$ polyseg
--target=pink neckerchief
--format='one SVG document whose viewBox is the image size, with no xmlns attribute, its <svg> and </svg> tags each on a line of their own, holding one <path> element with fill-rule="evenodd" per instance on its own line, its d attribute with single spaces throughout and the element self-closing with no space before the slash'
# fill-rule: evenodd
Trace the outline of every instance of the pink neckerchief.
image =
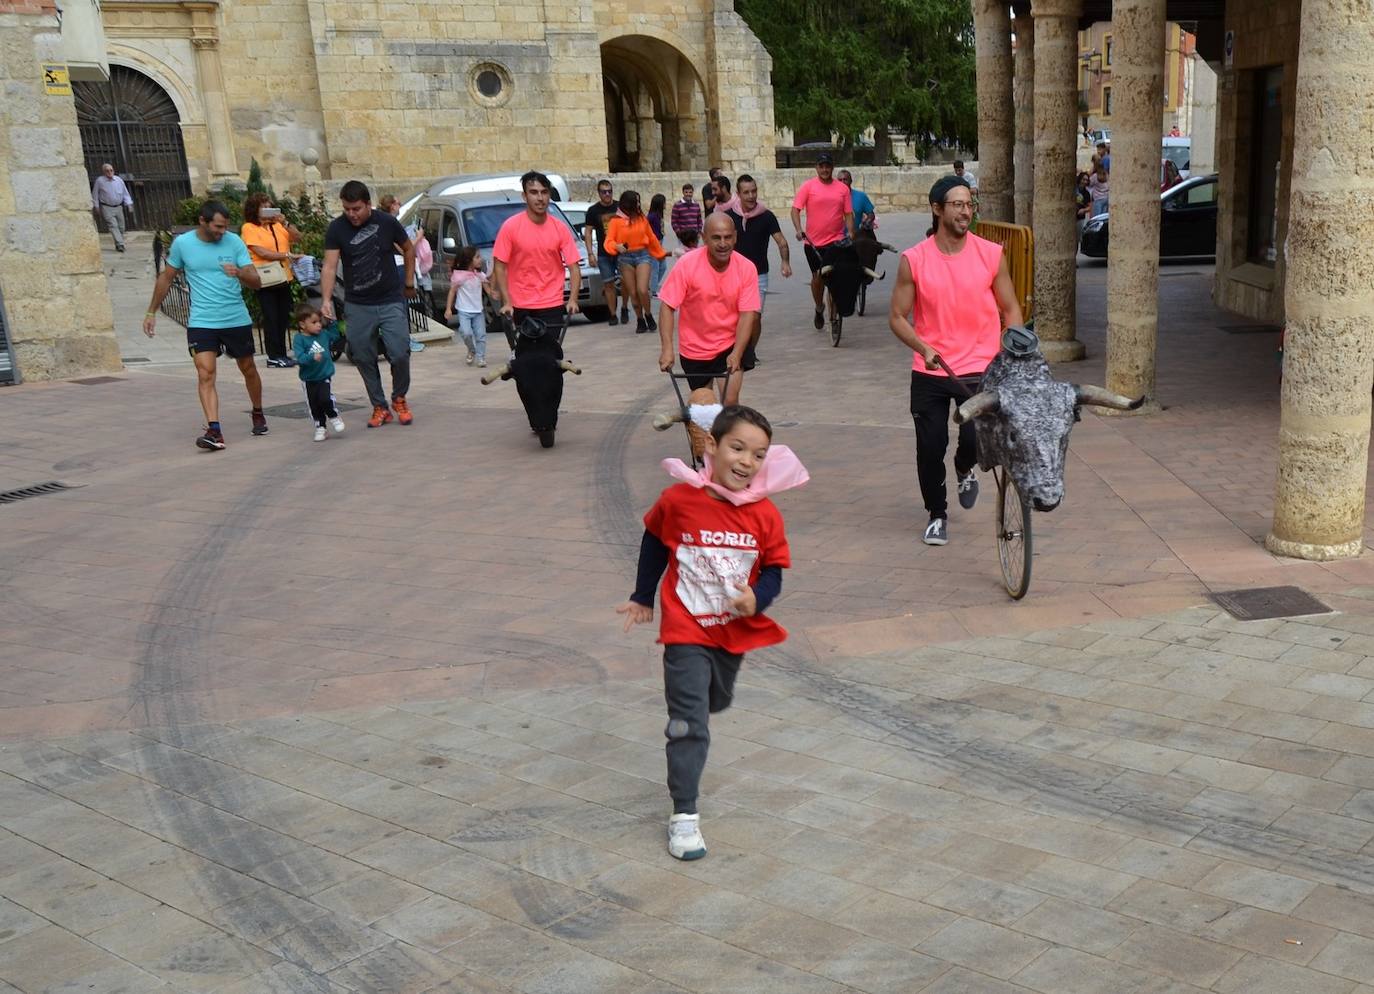
<svg viewBox="0 0 1374 994">
<path fill-rule="evenodd" d="M 761 216 L 767 209 L 761 201 L 756 201 L 755 207 L 747 212 L 743 210 L 737 194 L 724 204 L 716 206 L 715 212 L 733 211 L 742 218 L 741 227 L 746 229 L 748 220 Z"/>
<path fill-rule="evenodd" d="M 709 455 L 704 456 L 702 469 L 694 470 L 680 459 L 670 458 L 662 460 L 661 465 L 673 477 L 694 487 L 708 489 L 736 506 L 754 503 L 775 494 L 804 485 L 810 478 L 806 468 L 787 445 L 771 445 L 762 465 L 748 487 L 739 491 L 734 491 L 714 482 L 712 478 L 712 461 Z"/>
</svg>

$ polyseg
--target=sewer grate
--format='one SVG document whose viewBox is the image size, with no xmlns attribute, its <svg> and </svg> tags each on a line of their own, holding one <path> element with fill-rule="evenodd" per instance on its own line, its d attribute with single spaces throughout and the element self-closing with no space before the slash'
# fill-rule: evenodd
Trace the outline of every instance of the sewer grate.
<svg viewBox="0 0 1374 994">
<path fill-rule="evenodd" d="M 121 378 L 112 376 L 95 376 L 79 379 L 75 379 L 69 382 L 82 385 L 93 385 L 122 382 Z"/>
<path fill-rule="evenodd" d="M 263 408 L 264 414 L 275 417 L 306 420 L 310 417 L 308 407 L 305 401 Z M 362 405 L 345 403 L 336 399 L 336 409 L 340 412 L 368 409 Z"/>
<path fill-rule="evenodd" d="M 1209 595 L 1212 601 L 1222 607 L 1233 617 L 1239 620 L 1258 620 L 1331 613 L 1332 609 L 1299 587 L 1293 585 L 1218 592 Z"/>
<path fill-rule="evenodd" d="M 22 488 L 0 492 L 0 504 L 5 504 L 77 488 L 75 486 L 56 481 L 49 481 Z"/>
</svg>

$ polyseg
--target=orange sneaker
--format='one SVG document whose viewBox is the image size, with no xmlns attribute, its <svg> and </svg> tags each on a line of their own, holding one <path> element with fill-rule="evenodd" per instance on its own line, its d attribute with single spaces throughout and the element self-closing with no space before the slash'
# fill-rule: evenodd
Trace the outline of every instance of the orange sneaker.
<svg viewBox="0 0 1374 994">
<path fill-rule="evenodd" d="M 374 406 L 372 414 L 367 423 L 367 427 L 371 428 L 375 428 L 392 421 L 393 417 L 392 413 L 386 406 Z"/>
<path fill-rule="evenodd" d="M 407 399 L 403 396 L 394 396 L 392 402 L 396 418 L 402 426 L 409 425 L 413 422 L 413 415 L 408 406 Z"/>
</svg>

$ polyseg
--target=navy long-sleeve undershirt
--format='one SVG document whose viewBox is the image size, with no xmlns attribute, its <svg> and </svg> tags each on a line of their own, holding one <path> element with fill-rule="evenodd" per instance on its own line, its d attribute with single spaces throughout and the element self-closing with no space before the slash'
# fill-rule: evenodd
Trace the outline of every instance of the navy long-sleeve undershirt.
<svg viewBox="0 0 1374 994">
<path fill-rule="evenodd" d="M 659 538 L 646 529 L 642 537 L 635 588 L 630 597 L 631 602 L 653 608 L 656 588 L 669 562 L 669 549 Z M 761 567 L 760 573 L 752 588 L 756 599 L 756 614 L 762 614 L 780 594 L 782 585 L 782 567 L 775 565 Z"/>
</svg>

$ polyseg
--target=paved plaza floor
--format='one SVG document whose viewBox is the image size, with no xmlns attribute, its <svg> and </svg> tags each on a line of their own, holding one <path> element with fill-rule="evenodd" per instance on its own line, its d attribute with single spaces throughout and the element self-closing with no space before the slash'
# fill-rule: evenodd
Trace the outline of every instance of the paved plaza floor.
<svg viewBox="0 0 1374 994">
<path fill-rule="evenodd" d="M 250 438 L 246 401 L 232 366 L 220 380 L 226 451 L 201 453 L 194 372 L 169 321 L 151 344 L 136 330 L 151 282 L 136 240 L 127 256 L 108 255 L 128 372 L 102 382 L 31 384 L 0 390 L 0 491 L 55 480 L 74 488 L 0 508 L 0 993 L 665 994 L 1009 994 L 1374 994 L 1374 571 L 1368 559 L 1320 565 L 1275 559 L 1261 547 L 1274 483 L 1278 374 L 1273 331 L 1211 308 L 1207 264 L 1166 264 L 1161 277 L 1160 414 L 1128 418 L 1086 414 L 1074 431 L 1063 506 L 1036 518 L 1032 592 L 1013 605 L 999 583 L 989 490 L 973 511 L 952 510 L 950 546 L 924 547 L 907 397 L 909 360 L 885 327 L 895 256 L 837 350 L 813 329 L 802 278 L 772 280 L 758 367 L 743 389 L 812 471 L 812 483 L 779 497 L 794 557 L 773 615 L 791 632 L 786 644 L 747 658 L 733 709 L 716 716 L 701 806 L 709 857 L 681 864 L 667 856 L 660 651 L 650 630 L 623 634 L 612 609 L 631 589 L 643 513 L 668 480 L 657 461 L 686 453 L 685 432 L 654 433 L 650 415 L 673 406 L 653 335 L 578 323 L 565 346 L 586 373 L 568 378 L 556 449 L 538 448 L 510 383 L 481 387 L 458 347 L 432 347 L 413 358 L 415 425 L 365 430 L 362 409 L 345 409 L 346 434 L 315 445 L 302 418 L 273 416 L 268 437 Z M 1330 613 L 1243 623 L 1208 600 L 1210 591 L 1291 583 L 1322 599 Z M 1080 268 L 1080 332 L 1091 358 L 1057 373 L 1086 383 L 1103 381 L 1105 267 Z M 263 369 L 268 406 L 301 404 L 294 371 Z M 909 245 L 928 219 L 885 218 L 883 237 Z M 364 403 L 357 374 L 341 364 L 335 390 L 345 405 Z"/>
</svg>

